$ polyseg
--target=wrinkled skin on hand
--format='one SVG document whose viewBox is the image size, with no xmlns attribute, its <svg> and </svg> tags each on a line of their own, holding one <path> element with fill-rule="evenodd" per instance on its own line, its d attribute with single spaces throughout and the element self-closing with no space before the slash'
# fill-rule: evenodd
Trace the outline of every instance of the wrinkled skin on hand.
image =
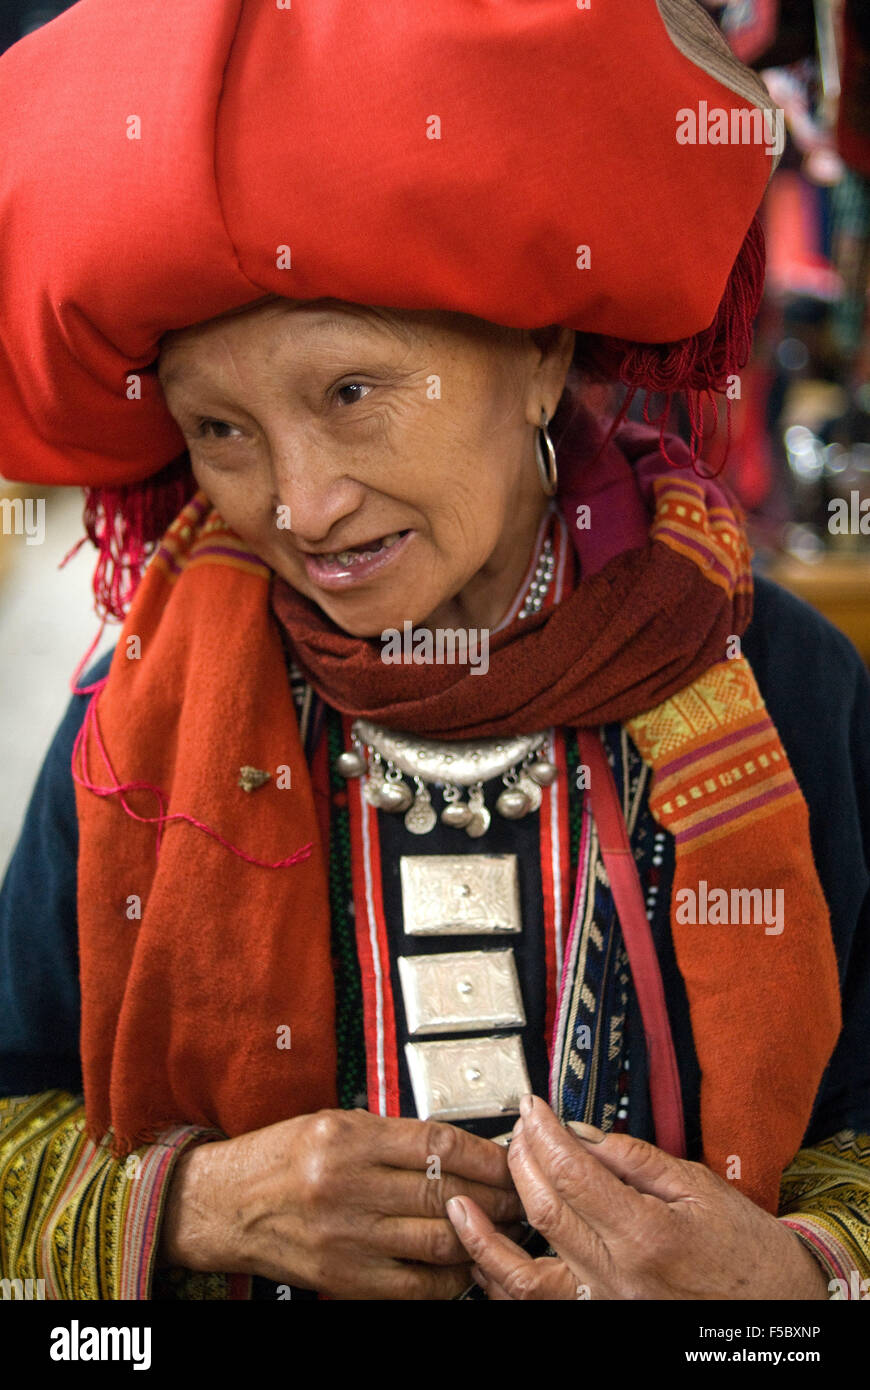
<svg viewBox="0 0 870 1390">
<path fill-rule="evenodd" d="M 230 1140 L 202 1145 L 181 1159 L 179 1183 L 170 1197 L 163 1248 L 163 1260 L 192 1269 L 237 1271 L 316 1290 L 335 1299 L 453 1299 L 472 1284 L 471 1261 L 446 1215 L 446 1201 L 460 1194 L 497 1229 L 517 1231 L 521 1210 L 502 1147 L 448 1124 L 376 1116 L 364 1111 L 327 1110 L 291 1119 Z"/>
<path fill-rule="evenodd" d="M 495 1227 L 472 1199 L 452 1200 L 447 1211 L 469 1255 L 475 1262 L 475 1277 L 492 1300 L 544 1299 L 675 1300 L 753 1299 L 827 1299 L 827 1274 L 794 1232 L 701 1164 L 679 1160 L 652 1145 L 623 1134 L 604 1135 L 590 1126 L 563 1127 L 543 1099 L 525 1097 L 509 1151 L 509 1168 L 529 1221 L 549 1242 L 557 1257 L 534 1259 Z"/>
</svg>

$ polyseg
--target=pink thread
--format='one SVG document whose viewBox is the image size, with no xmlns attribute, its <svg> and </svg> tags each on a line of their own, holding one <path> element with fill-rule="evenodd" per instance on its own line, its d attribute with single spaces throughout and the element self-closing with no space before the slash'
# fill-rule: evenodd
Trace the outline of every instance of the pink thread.
<svg viewBox="0 0 870 1390">
<path fill-rule="evenodd" d="M 86 652 L 79 662 L 70 680 L 70 689 L 72 694 L 77 695 L 89 694 L 98 690 L 105 682 L 106 677 L 92 685 L 85 687 L 79 687 L 77 683 L 79 676 L 101 638 L 105 629 L 107 618 L 104 617 L 97 633 Z"/>
<path fill-rule="evenodd" d="M 257 867 L 272 869 L 287 867 L 310 858 L 314 842 L 309 842 L 287 858 L 273 863 L 258 860 L 233 845 L 212 828 L 192 816 L 180 812 L 169 815 L 164 811 L 168 798 L 161 789 L 146 782 L 119 782 L 103 742 L 96 708 L 98 696 L 108 680 L 106 676 L 86 690 L 95 692 L 89 704 L 74 743 L 71 762 L 71 769 L 74 781 L 100 797 L 120 794 L 122 808 L 128 816 L 142 824 L 157 824 L 155 856 L 158 860 L 164 826 L 174 821 L 183 821 L 207 834 L 240 859 Z M 102 787 L 92 781 L 88 772 L 86 754 L 87 740 L 89 732 L 93 733 L 113 785 Z M 137 790 L 150 791 L 157 797 L 160 813 L 157 817 L 139 816 L 128 804 L 123 793 Z M 83 777 L 76 772 L 76 761 L 80 751 Z"/>
</svg>

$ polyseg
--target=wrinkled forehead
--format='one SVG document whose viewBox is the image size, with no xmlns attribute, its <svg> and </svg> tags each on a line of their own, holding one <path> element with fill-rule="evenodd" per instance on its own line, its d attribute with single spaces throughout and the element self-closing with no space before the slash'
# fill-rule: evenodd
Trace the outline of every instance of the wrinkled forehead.
<svg viewBox="0 0 870 1390">
<path fill-rule="evenodd" d="M 158 361 L 161 379 L 166 383 L 168 362 L 182 355 L 187 355 L 199 345 L 226 338 L 234 330 L 255 335 L 259 329 L 278 320 L 285 324 L 301 345 L 318 341 L 371 341 L 388 336 L 405 348 L 427 344 L 439 335 L 451 335 L 492 344 L 523 337 L 523 330 L 510 329 L 464 313 L 435 309 L 412 310 L 356 304 L 336 299 L 294 300 L 276 296 L 266 297 L 196 324 L 168 332 L 161 337 Z"/>
</svg>

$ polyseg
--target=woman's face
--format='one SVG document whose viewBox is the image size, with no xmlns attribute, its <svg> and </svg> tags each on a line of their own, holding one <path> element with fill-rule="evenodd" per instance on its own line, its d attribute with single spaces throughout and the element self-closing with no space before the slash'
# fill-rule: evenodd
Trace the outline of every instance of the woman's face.
<svg viewBox="0 0 870 1390">
<path fill-rule="evenodd" d="M 317 604 L 344 631 L 360 637 L 411 624 L 496 626 L 523 578 L 546 501 L 535 464 L 534 439 L 542 405 L 551 417 L 562 394 L 575 334 L 563 328 L 537 334 L 499 328 L 465 315 L 371 309 L 333 301 L 272 301 L 165 337 L 159 360 L 159 375 L 169 408 L 185 436 L 196 480 L 230 527 L 282 577 Z"/>
</svg>

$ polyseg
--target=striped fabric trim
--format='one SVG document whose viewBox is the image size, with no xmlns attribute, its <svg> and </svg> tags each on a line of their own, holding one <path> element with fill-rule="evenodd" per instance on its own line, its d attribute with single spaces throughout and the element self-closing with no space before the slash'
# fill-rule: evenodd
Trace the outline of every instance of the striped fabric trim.
<svg viewBox="0 0 870 1390">
<path fill-rule="evenodd" d="M 400 1115 L 398 1062 L 394 1003 L 391 983 L 389 950 L 382 897 L 380 853 L 376 810 L 364 798 L 362 777 L 348 782 L 348 803 L 351 833 L 351 853 L 355 922 L 363 992 L 369 1107 L 381 1116 Z M 345 749 L 351 747 L 351 719 L 345 715 L 342 722 Z"/>
<path fill-rule="evenodd" d="M 705 506 L 703 484 L 687 479 L 664 475 L 654 479 L 653 485 L 656 502 L 656 513 L 650 532 L 651 539 L 659 541 L 690 559 L 704 571 L 705 577 L 723 589 L 730 596 L 739 591 L 748 592 L 751 587 L 749 554 L 741 533 L 728 509 Z"/>
<path fill-rule="evenodd" d="M 582 969 L 591 918 L 590 877 L 596 860 L 597 834 L 587 800 L 584 796 L 578 860 L 577 884 L 571 912 L 568 935 L 559 987 L 555 1021 L 551 1047 L 550 1106 L 562 1118 L 563 1077 L 567 1065 L 568 1049 L 566 1043 L 574 994 L 573 983 Z M 553 1065 L 558 1058 L 559 1065 Z"/>
<path fill-rule="evenodd" d="M 224 1137 L 215 1131 L 180 1125 L 166 1132 L 158 1144 L 142 1147 L 121 1161 L 113 1159 L 106 1144 L 94 1145 L 85 1132 L 85 1113 L 81 1098 L 56 1089 L 30 1097 L 0 1098 L 0 1189 L 4 1193 L 0 1223 L 0 1269 L 5 1277 L 43 1279 L 48 1300 L 145 1300 L 150 1299 L 162 1212 L 175 1162 L 182 1153 L 199 1143 Z"/>
<path fill-rule="evenodd" d="M 818 1217 L 802 1217 L 780 1218 L 782 1224 L 792 1229 L 828 1273 L 831 1282 L 839 1279 L 845 1287 L 831 1292 L 832 1299 L 851 1300 L 856 1282 L 849 1277 L 853 1267 L 847 1247 L 832 1234 Z M 860 1271 L 857 1283 L 860 1290 Z"/>
<path fill-rule="evenodd" d="M 813 1147 L 800 1150 L 782 1176 L 779 1217 L 790 1226 L 821 1261 L 833 1280 L 842 1281 L 840 1296 L 848 1300 L 870 1296 L 870 1134 L 844 1129 Z"/>
<path fill-rule="evenodd" d="M 266 563 L 247 547 L 226 524 L 202 492 L 198 492 L 186 505 L 164 535 L 151 562 L 162 571 L 170 583 L 174 583 L 185 568 L 192 568 L 200 564 L 226 565 L 266 579 L 270 578 L 272 572 Z"/>
<path fill-rule="evenodd" d="M 360 964 L 363 995 L 369 1105 L 375 1114 L 394 1116 L 400 1115 L 398 1037 L 395 1002 L 391 981 L 389 945 L 383 904 L 378 813 L 363 797 L 363 779 L 353 779 L 348 784 L 353 889 L 357 946 Z M 550 1041 L 556 1004 L 556 989 L 562 966 L 564 921 L 569 904 L 568 803 L 564 790 L 567 767 L 563 738 L 550 730 L 546 746 L 547 754 L 560 769 L 561 777 L 543 791 L 540 812 L 540 857 L 546 977 L 546 1037 Z M 344 748 L 350 748 L 352 718 L 342 717 Z"/>
<path fill-rule="evenodd" d="M 621 978 L 624 966 L 626 985 L 628 977 L 627 960 L 618 927 L 611 931 L 600 913 L 600 885 L 609 885 L 600 850 L 600 843 L 589 797 L 584 794 L 575 893 L 561 982 L 554 1034 L 550 1083 L 550 1104 L 563 1119 L 569 1092 L 586 1085 L 585 1113 L 573 1115 L 611 1129 L 617 1108 L 600 1093 L 599 1048 L 608 1013 L 588 981 L 605 975 L 613 959 L 610 953 L 615 950 L 619 953 L 614 967 Z M 643 764 L 633 790 L 629 774 L 628 739 L 624 727 L 619 728 L 621 774 L 616 772 L 619 796 L 629 836 L 635 832 L 650 772 Z M 606 1052 L 610 1061 L 618 1056 L 625 1020 L 618 1009 L 610 1015 Z M 579 1022 L 588 1023 L 593 1035 L 593 1046 L 583 1053 L 572 1046 Z M 605 741 L 605 748 L 611 765 L 614 761 Z"/>
<path fill-rule="evenodd" d="M 651 810 L 681 845 L 699 849 L 733 833 L 751 818 L 757 822 L 802 796 L 777 732 L 768 715 L 744 656 L 715 664 L 698 680 L 654 709 L 626 721 L 626 727 L 645 761 L 655 768 L 656 776 L 650 802 Z"/>
<path fill-rule="evenodd" d="M 550 729 L 544 755 L 558 768 L 557 778 L 544 790 L 540 810 L 540 855 L 543 895 L 546 961 L 546 1008 L 545 1029 L 549 1060 L 552 1065 L 552 1042 L 558 987 L 563 968 L 565 923 L 571 911 L 567 779 L 568 773 L 565 740 Z"/>
</svg>

